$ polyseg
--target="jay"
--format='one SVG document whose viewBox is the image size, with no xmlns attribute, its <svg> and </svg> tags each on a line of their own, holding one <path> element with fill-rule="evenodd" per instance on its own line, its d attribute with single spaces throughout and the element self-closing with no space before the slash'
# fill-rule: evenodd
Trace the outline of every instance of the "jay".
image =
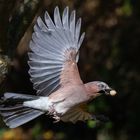
<svg viewBox="0 0 140 140">
<path fill-rule="evenodd" d="M 67 122 L 69 121 L 74 123 L 81 120 L 82 121 L 88 120 L 93 118 L 92 114 L 84 110 L 80 105 L 85 104 L 102 94 L 111 95 L 115 95 L 116 91 L 109 87 L 106 83 L 99 81 L 95 81 L 84 84 L 80 77 L 78 69 L 77 64 L 79 57 L 79 49 L 82 43 L 86 33 L 80 33 L 81 25 L 81 17 L 76 22 L 76 14 L 74 9 L 69 15 L 69 9 L 70 8 L 66 7 L 63 12 L 62 17 L 60 15 L 59 9 L 57 6 L 54 11 L 54 18 L 53 21 L 46 10 L 43 21 L 41 17 L 37 17 L 37 21 L 34 27 L 34 31 L 32 35 L 32 38 L 29 44 L 30 51 L 28 52 L 29 60 L 28 62 L 30 69 L 29 68 L 30 79 L 33 84 L 33 88 L 37 90 L 36 95 L 32 95 L 20 94 L 8 92 L 3 95 L 0 100 L 0 114 L 3 118 L 4 122 L 11 128 L 17 127 L 30 121 L 43 114 L 49 115 L 54 118 L 56 122 L 61 121 Z"/>
</svg>

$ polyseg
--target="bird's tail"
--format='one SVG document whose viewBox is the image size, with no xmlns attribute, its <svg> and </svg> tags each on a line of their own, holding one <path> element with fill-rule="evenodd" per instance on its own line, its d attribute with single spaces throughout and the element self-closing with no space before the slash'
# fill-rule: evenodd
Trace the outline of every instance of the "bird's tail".
<svg viewBox="0 0 140 140">
<path fill-rule="evenodd" d="M 1 97 L 0 102 L 0 114 L 3 118 L 3 119 L 7 126 L 11 127 L 9 128 L 14 128 L 19 126 L 34 119 L 39 116 L 43 114 L 43 112 L 41 112 L 41 111 L 26 107 L 23 106 L 24 101 L 27 101 L 36 99 L 39 97 L 35 96 L 22 94 L 9 93 L 5 93 L 3 97 Z"/>
</svg>

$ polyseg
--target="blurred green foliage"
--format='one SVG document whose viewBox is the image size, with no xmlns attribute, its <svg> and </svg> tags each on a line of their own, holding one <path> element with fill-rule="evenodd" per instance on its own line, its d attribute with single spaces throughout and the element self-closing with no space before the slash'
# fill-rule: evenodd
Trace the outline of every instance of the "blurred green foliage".
<svg viewBox="0 0 140 140">
<path fill-rule="evenodd" d="M 104 114 L 110 118 L 109 123 L 97 123 L 94 121 L 89 121 L 86 123 L 79 122 L 74 125 L 70 123 L 66 124 L 62 122 L 53 125 L 53 121 L 45 116 L 42 117 L 14 130 L 10 130 L 1 125 L 0 132 L 0 139 L 5 140 L 10 140 L 20 138 L 24 140 L 30 139 L 62 140 L 60 139 L 75 140 L 132 140 L 130 139 L 136 140 L 140 139 L 139 129 L 140 123 L 140 110 L 139 108 L 140 104 L 139 100 L 140 96 L 139 92 L 140 74 L 139 75 L 140 67 L 140 54 L 139 56 L 140 48 L 139 46 L 140 42 L 140 1 L 136 0 L 109 0 L 105 1 L 101 0 L 77 0 L 73 1 L 67 0 L 43 0 L 0 0 L 0 48 L 2 53 L 8 55 L 12 59 L 18 59 L 20 65 L 18 69 L 12 68 L 2 86 L 1 92 L 8 91 L 27 93 L 35 93 L 32 89 L 32 85 L 29 80 L 29 75 L 27 74 L 28 68 L 27 63 L 27 55 L 19 56 L 16 55 L 16 49 L 20 40 L 26 31 L 26 30 L 32 21 L 34 16 L 41 7 L 42 11 L 41 14 L 46 8 L 51 13 L 57 4 L 60 8 L 61 13 L 65 6 L 69 6 L 71 10 L 76 9 L 77 13 L 77 17 L 82 17 L 82 31 L 86 31 L 86 37 L 80 51 L 79 71 L 84 82 L 95 80 L 100 80 L 106 82 L 118 91 L 118 95 L 115 97 L 102 96 L 91 102 L 88 107 L 88 110 L 96 114 Z"/>
</svg>

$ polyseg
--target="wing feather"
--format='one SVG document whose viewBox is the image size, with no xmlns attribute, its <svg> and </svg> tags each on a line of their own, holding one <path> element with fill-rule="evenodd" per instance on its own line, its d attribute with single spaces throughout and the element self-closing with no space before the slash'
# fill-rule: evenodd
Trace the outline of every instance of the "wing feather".
<svg viewBox="0 0 140 140">
<path fill-rule="evenodd" d="M 91 120 L 92 119 L 92 115 L 80 107 L 76 107 L 70 110 L 65 114 L 61 117 L 61 120 L 65 122 L 69 122 L 68 121 L 75 123 L 78 121 L 82 121 Z"/>
<path fill-rule="evenodd" d="M 70 8 L 66 7 L 63 12 L 62 19 L 62 21 L 64 29 L 68 30 L 69 28 L 69 24 L 68 26 L 69 22 L 69 9 Z"/>
<path fill-rule="evenodd" d="M 80 34 L 81 24 L 81 18 L 79 18 L 76 24 L 75 39 L 78 44 Z"/>
<path fill-rule="evenodd" d="M 85 33 L 82 33 L 82 34 L 79 41 L 78 45 L 78 49 L 79 49 L 84 39 L 85 35 Z"/>
<path fill-rule="evenodd" d="M 75 14 L 76 14 L 75 10 L 73 11 L 72 12 L 70 16 L 70 29 L 72 37 L 72 40 L 74 44 L 75 44 L 74 40 L 75 42 Z"/>
<path fill-rule="evenodd" d="M 61 19 L 58 6 L 57 6 L 54 11 L 54 16 L 55 26 L 58 28 L 63 28 L 62 25 Z"/>
</svg>

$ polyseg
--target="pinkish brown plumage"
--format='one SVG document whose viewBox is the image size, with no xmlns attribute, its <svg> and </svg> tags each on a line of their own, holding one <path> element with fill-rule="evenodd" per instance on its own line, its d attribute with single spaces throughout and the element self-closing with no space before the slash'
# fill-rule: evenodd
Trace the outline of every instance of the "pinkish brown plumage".
<svg viewBox="0 0 140 140">
<path fill-rule="evenodd" d="M 81 106 L 82 105 L 102 94 L 108 94 L 115 95 L 116 92 L 109 87 L 105 82 L 96 81 L 84 84 L 80 77 L 77 65 L 78 60 L 79 56 L 79 49 L 85 36 L 84 32 L 80 37 L 81 19 L 76 20 L 75 15 L 75 11 L 71 12 L 69 17 L 69 9 L 67 6 L 64 10 L 61 19 L 58 7 L 56 7 L 54 11 L 54 20 L 53 22 L 46 10 L 44 17 L 45 23 L 43 21 L 39 16 L 37 22 L 34 27 L 34 32 L 29 46 L 31 51 L 28 53 L 29 59 L 28 63 L 30 67 L 29 73 L 31 77 L 31 81 L 33 82 L 33 86 L 37 91 L 37 96 L 20 94 L 10 93 L 5 93 L 3 98 L 1 100 L 0 108 L 0 112 L 7 126 L 14 128 L 19 126 L 43 114 L 47 114 L 52 116 L 55 120 L 57 122 L 61 120 L 65 122 L 69 121 L 73 122 L 77 122 L 79 120 L 84 121 L 90 119 L 94 119 L 93 115 L 85 111 Z"/>
</svg>

